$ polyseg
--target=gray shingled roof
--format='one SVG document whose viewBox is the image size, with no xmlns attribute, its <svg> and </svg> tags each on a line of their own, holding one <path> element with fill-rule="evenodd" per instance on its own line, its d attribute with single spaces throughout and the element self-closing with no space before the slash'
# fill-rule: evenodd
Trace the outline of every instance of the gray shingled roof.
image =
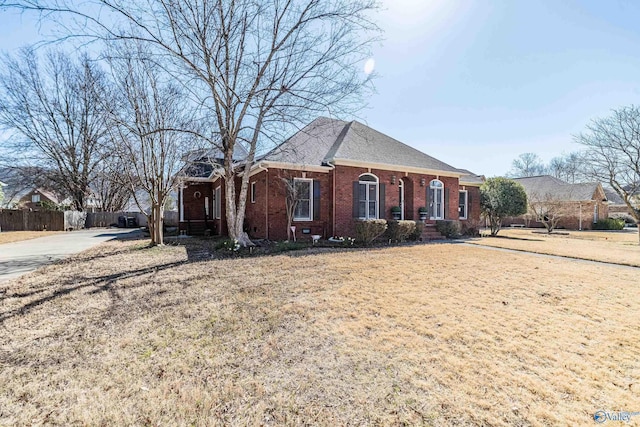
<svg viewBox="0 0 640 427">
<path fill-rule="evenodd" d="M 536 195 L 542 197 L 549 194 L 558 200 L 571 201 L 585 201 L 592 200 L 598 187 L 599 183 L 581 183 L 571 184 L 549 175 L 541 175 L 532 177 L 516 178 L 513 180 L 523 185 L 528 196 Z"/>
<path fill-rule="evenodd" d="M 478 175 L 468 170 L 464 169 L 458 169 L 458 171 L 464 174 L 460 178 L 460 182 L 463 183 L 476 184 L 480 185 L 484 183 L 485 177 L 482 175 Z"/>
<path fill-rule="evenodd" d="M 271 152 L 266 154 L 261 160 L 319 166 L 339 160 L 371 163 L 386 164 L 392 166 L 421 168 L 446 172 L 465 173 L 445 163 L 356 121 L 347 122 L 324 117 L 320 117 L 308 125 Z"/>
<path fill-rule="evenodd" d="M 187 153 L 184 157 L 184 161 L 189 164 L 184 171 L 184 175 L 188 177 L 199 178 L 209 178 L 214 170 L 214 164 L 222 164 L 224 156 L 221 150 L 217 148 L 210 149 L 205 149 L 197 150 Z M 239 162 L 245 159 L 249 154 L 241 144 L 236 144 L 234 147 L 233 159 Z"/>
</svg>

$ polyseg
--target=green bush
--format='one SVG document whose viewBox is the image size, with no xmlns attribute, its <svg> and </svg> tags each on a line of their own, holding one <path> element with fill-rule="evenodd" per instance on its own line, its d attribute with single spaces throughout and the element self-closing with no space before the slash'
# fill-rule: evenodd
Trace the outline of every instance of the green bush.
<svg viewBox="0 0 640 427">
<path fill-rule="evenodd" d="M 423 221 L 411 221 L 415 224 L 415 228 L 413 232 L 409 235 L 408 239 L 411 241 L 415 241 L 419 240 L 424 229 L 425 225 Z"/>
<path fill-rule="evenodd" d="M 624 219 L 609 218 L 600 220 L 593 224 L 593 230 L 623 230 L 625 223 Z"/>
<path fill-rule="evenodd" d="M 356 237 L 356 241 L 360 242 L 366 245 L 372 242 L 386 231 L 387 227 L 387 221 L 383 219 L 375 219 L 373 220 L 360 220 L 356 221 L 355 230 Z"/>
<path fill-rule="evenodd" d="M 400 242 L 405 241 L 415 232 L 416 225 L 416 221 L 406 220 L 390 220 L 386 222 L 388 227 L 386 233 L 387 237 L 391 240 Z"/>
<path fill-rule="evenodd" d="M 448 238 L 459 238 L 461 235 L 461 226 L 460 221 L 454 220 L 437 220 L 435 226 L 436 230 L 444 236 Z"/>
</svg>

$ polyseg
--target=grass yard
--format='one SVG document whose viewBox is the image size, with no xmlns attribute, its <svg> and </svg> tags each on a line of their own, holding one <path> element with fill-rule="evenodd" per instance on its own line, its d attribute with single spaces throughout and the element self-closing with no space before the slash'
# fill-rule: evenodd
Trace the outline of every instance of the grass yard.
<svg viewBox="0 0 640 427">
<path fill-rule="evenodd" d="M 0 233 L 0 244 L 8 243 L 25 240 L 48 236 L 49 235 L 60 233 L 61 232 L 49 231 L 4 231 Z"/>
<path fill-rule="evenodd" d="M 638 235 L 636 230 L 614 231 L 571 231 L 559 230 L 560 234 L 543 234 L 539 228 L 535 234 L 531 229 L 501 229 L 497 238 L 491 237 L 485 237 L 467 241 L 474 244 L 546 254 L 606 262 L 640 267 L 640 245 L 638 245 Z"/>
<path fill-rule="evenodd" d="M 2 304 L 0 308 L 0 425 L 366 425 L 491 425 L 495 426 L 592 425 L 595 410 L 640 411 L 640 298 L 638 269 L 553 259 L 454 244 L 421 245 L 370 250 L 301 252 L 253 258 L 189 262 L 191 249 L 183 247 L 145 249 L 140 241 L 115 241 L 1 286 Z M 629 424 L 640 425 L 640 415 Z"/>
</svg>

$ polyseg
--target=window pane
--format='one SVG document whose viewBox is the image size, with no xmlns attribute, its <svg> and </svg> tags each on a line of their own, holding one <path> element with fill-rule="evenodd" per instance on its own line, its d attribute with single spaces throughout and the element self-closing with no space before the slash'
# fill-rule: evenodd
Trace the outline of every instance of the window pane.
<svg viewBox="0 0 640 427">
<path fill-rule="evenodd" d="M 365 218 L 366 216 L 366 202 L 364 201 L 360 201 L 359 204 L 358 217 L 361 218 Z"/>
<path fill-rule="evenodd" d="M 299 201 L 296 207 L 294 215 L 295 218 L 304 219 L 309 219 L 310 217 L 310 205 L 309 200 L 305 200 L 307 201 Z"/>
<path fill-rule="evenodd" d="M 367 174 L 363 175 L 358 179 L 361 181 L 373 182 L 377 182 L 377 180 L 375 176 Z"/>
<path fill-rule="evenodd" d="M 366 199 L 366 184 L 359 184 L 359 200 L 361 201 L 365 201 Z"/>
<path fill-rule="evenodd" d="M 369 187 L 368 192 L 369 197 L 368 198 L 369 201 L 376 201 L 377 199 L 377 185 L 375 184 L 369 184 L 368 187 Z"/>
<path fill-rule="evenodd" d="M 372 219 L 376 218 L 376 202 L 374 201 L 370 201 L 369 204 L 369 209 L 368 218 Z"/>
</svg>

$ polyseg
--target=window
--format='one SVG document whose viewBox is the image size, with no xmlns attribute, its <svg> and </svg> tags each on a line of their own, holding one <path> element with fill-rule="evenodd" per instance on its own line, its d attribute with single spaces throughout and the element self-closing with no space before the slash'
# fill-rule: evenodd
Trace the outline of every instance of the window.
<svg viewBox="0 0 640 427">
<path fill-rule="evenodd" d="M 256 201 L 256 182 L 251 182 L 250 191 L 250 199 L 251 203 L 255 203 Z"/>
<path fill-rule="evenodd" d="M 208 220 L 209 218 L 209 198 L 205 196 L 204 201 L 205 215 Z"/>
<path fill-rule="evenodd" d="M 596 203 L 594 206 L 593 222 L 594 224 L 598 222 L 599 218 L 599 211 L 598 206 Z"/>
<path fill-rule="evenodd" d="M 465 190 L 460 190 L 459 195 L 459 218 L 462 219 L 467 219 L 468 213 L 468 192 Z"/>
<path fill-rule="evenodd" d="M 313 181 L 312 179 L 298 178 L 294 178 L 294 188 L 296 200 L 297 202 L 294 213 L 294 221 L 311 221 L 313 209 L 312 203 L 313 197 L 312 198 Z"/>
<path fill-rule="evenodd" d="M 31 200 L 32 198 L 32 203 L 37 203 L 41 201 L 40 195 L 38 194 L 33 194 Z"/>
<path fill-rule="evenodd" d="M 213 201 L 213 216 L 216 220 L 221 218 L 221 187 L 219 186 L 214 190 Z"/>
<path fill-rule="evenodd" d="M 378 206 L 379 202 L 378 197 L 378 179 L 374 175 L 368 174 L 360 175 L 358 186 L 358 217 L 362 219 L 378 219 Z"/>
</svg>

